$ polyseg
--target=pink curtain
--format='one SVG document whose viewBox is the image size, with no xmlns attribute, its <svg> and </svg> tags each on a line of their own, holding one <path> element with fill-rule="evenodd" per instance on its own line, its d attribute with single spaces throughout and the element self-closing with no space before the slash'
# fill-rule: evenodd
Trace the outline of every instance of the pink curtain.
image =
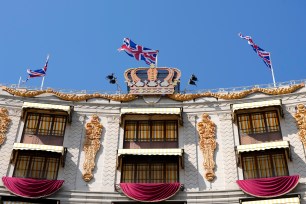
<svg viewBox="0 0 306 204">
<path fill-rule="evenodd" d="M 42 180 L 25 178 L 9 177 L 2 177 L 2 180 L 4 185 L 9 191 L 18 196 L 29 198 L 39 198 L 48 196 L 54 193 L 58 190 L 60 189 L 64 182 L 64 180 Z"/>
<path fill-rule="evenodd" d="M 120 183 L 120 186 L 124 194 L 128 197 L 132 199 L 137 201 L 152 202 L 157 202 L 165 200 L 175 195 L 179 190 L 182 184 L 178 183 Z"/>
<path fill-rule="evenodd" d="M 285 176 L 268 178 L 252 179 L 242 180 L 238 180 L 236 181 L 240 188 L 246 193 L 253 196 L 257 197 L 270 198 L 280 196 L 288 193 L 294 189 L 297 185 L 299 180 L 299 175 L 296 175 L 292 176 Z"/>
</svg>

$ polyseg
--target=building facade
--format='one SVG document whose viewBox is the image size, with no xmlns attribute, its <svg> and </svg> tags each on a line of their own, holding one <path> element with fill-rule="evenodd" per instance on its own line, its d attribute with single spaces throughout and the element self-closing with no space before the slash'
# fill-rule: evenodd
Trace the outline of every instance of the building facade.
<svg viewBox="0 0 306 204">
<path fill-rule="evenodd" d="M 180 70 L 173 68 L 129 68 L 124 74 L 128 88 L 128 94 L 67 94 L 50 89 L 42 90 L 30 90 L 18 88 L 0 87 L 0 174 L 2 178 L 0 182 L 0 199 L 3 204 L 14 203 L 98 203 L 113 204 L 150 202 L 179 204 L 218 203 L 241 203 L 248 204 L 271 203 L 305 203 L 306 161 L 305 155 L 306 135 L 306 89 L 303 83 L 289 83 L 277 87 L 261 88 L 257 86 L 248 89 L 190 94 L 180 93 L 179 88 Z"/>
</svg>

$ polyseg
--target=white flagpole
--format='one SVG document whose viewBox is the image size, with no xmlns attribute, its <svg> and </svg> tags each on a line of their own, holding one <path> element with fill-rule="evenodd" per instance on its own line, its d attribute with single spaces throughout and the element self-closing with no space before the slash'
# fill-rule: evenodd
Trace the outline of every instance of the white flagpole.
<svg viewBox="0 0 306 204">
<path fill-rule="evenodd" d="M 20 76 L 17 88 L 21 87 L 20 86 L 21 80 L 21 76 Z"/>
<path fill-rule="evenodd" d="M 44 89 L 43 88 L 44 80 L 45 76 L 44 78 L 43 76 L 41 86 L 40 90 Z"/>
<path fill-rule="evenodd" d="M 156 56 L 155 66 L 157 69 L 158 65 L 158 53 Z"/>
<path fill-rule="evenodd" d="M 274 74 L 272 63 L 271 54 L 270 52 L 270 57 L 271 71 L 273 82 L 275 88 L 276 86 L 276 84 Z"/>
</svg>

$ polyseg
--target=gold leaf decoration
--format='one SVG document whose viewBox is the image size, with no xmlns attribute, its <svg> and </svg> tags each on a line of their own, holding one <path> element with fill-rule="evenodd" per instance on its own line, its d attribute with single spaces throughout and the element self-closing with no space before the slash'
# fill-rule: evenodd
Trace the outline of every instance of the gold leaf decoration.
<svg viewBox="0 0 306 204">
<path fill-rule="evenodd" d="M 85 160 L 83 164 L 83 170 L 84 168 L 83 177 L 84 181 L 88 182 L 89 181 L 93 178 L 93 176 L 92 172 L 95 166 L 95 158 L 97 153 L 100 148 L 101 144 L 100 145 L 100 140 L 103 126 L 100 123 L 99 117 L 97 115 L 93 115 L 90 121 L 91 122 L 86 123 L 85 127 L 86 131 L 86 137 L 85 139 L 83 151 L 85 152 Z"/>
<path fill-rule="evenodd" d="M 211 120 L 208 114 L 204 113 L 202 116 L 202 120 L 197 125 L 197 130 L 199 134 L 200 139 L 199 144 L 201 150 L 203 154 L 204 160 L 203 164 L 204 168 L 206 171 L 204 175 L 204 176 L 208 181 L 212 181 L 215 177 L 214 169 L 215 167 L 214 156 L 214 152 L 216 148 L 215 131 L 215 125 Z"/>
<path fill-rule="evenodd" d="M 0 144 L 1 146 L 4 142 L 6 138 L 6 133 L 8 129 L 8 127 L 11 121 L 10 117 L 9 119 L 8 111 L 7 109 L 2 107 L 1 109 L 0 107 Z"/>
<path fill-rule="evenodd" d="M 296 119 L 299 130 L 298 134 L 305 148 L 306 146 L 306 110 L 304 105 L 302 104 L 298 104 L 296 108 L 297 108 L 297 111 L 294 117 Z"/>
</svg>

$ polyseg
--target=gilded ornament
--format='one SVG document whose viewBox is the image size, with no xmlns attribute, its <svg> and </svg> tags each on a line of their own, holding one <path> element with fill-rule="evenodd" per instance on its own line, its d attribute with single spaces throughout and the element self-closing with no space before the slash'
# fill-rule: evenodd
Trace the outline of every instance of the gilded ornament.
<svg viewBox="0 0 306 204">
<path fill-rule="evenodd" d="M 99 117 L 97 115 L 93 115 L 90 121 L 91 122 L 86 123 L 85 127 L 86 131 L 86 137 L 85 139 L 83 151 L 85 152 L 85 160 L 83 164 L 83 168 L 84 172 L 83 173 L 83 177 L 84 181 L 88 182 L 89 181 L 93 178 L 93 176 L 92 172 L 95 166 L 95 158 L 97 153 L 100 148 L 101 144 L 100 145 L 100 140 L 103 126 L 100 123 Z"/>
<path fill-rule="evenodd" d="M 297 111 L 295 115 L 294 116 L 297 122 L 297 123 L 299 130 L 298 134 L 305 148 L 306 146 L 306 110 L 304 105 L 302 104 L 298 104 L 296 108 L 297 108 Z"/>
<path fill-rule="evenodd" d="M 216 148 L 215 131 L 215 125 L 211 120 L 208 114 L 204 113 L 202 116 L 202 120 L 197 125 L 197 130 L 199 134 L 200 141 L 199 142 L 199 146 L 203 154 L 204 160 L 203 165 L 206 172 L 205 172 L 204 176 L 208 181 L 212 181 L 215 177 L 214 169 L 215 167 L 214 156 L 214 152 Z"/>
<path fill-rule="evenodd" d="M 8 129 L 8 127 L 11 121 L 10 117 L 9 119 L 8 111 L 7 109 L 2 107 L 1 109 L 0 107 L 0 144 L 1 146 L 4 142 L 6 138 L 6 133 Z"/>
</svg>

